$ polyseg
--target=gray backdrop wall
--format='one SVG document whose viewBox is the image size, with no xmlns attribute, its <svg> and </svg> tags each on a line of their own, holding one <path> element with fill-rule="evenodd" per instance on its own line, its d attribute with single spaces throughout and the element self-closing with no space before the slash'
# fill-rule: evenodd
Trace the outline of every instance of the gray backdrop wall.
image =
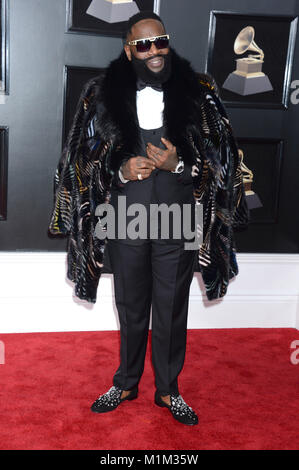
<svg viewBox="0 0 299 470">
<path fill-rule="evenodd" d="M 9 18 L 10 36 L 10 95 L 6 97 L 6 103 L 0 106 L 0 126 L 9 126 L 8 183 L 7 220 L 0 221 L 0 250 L 13 251 L 60 251 L 65 249 L 66 240 L 48 237 L 47 230 L 53 202 L 53 176 L 61 152 L 63 113 L 63 74 L 65 65 L 93 67 L 105 67 L 120 53 L 122 46 L 121 39 L 91 35 L 65 33 L 66 11 L 66 0 L 12 0 L 10 4 Z M 298 169 L 298 132 L 299 106 L 292 105 L 286 110 L 264 110 L 229 108 L 228 113 L 237 136 L 280 138 L 285 139 L 287 143 L 283 157 L 284 161 L 280 193 L 278 222 L 274 224 L 253 224 L 247 233 L 237 234 L 239 251 L 298 253 L 299 249 L 298 227 L 299 215 L 297 207 L 299 199 Z M 190 60 L 197 71 L 204 71 L 208 49 L 209 10 L 230 10 L 242 13 L 299 14 L 299 8 L 297 0 L 242 0 L 201 0 L 161 0 L 161 15 L 172 38 L 172 44 L 178 52 Z M 291 80 L 299 79 L 298 35 Z"/>
</svg>

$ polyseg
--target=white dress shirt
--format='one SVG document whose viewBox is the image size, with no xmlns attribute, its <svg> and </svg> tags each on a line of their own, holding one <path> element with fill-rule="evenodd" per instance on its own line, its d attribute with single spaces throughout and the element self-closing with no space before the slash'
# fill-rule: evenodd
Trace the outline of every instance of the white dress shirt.
<svg viewBox="0 0 299 470">
<path fill-rule="evenodd" d="M 150 87 L 147 87 L 142 90 L 137 91 L 136 98 L 137 112 L 140 128 L 148 130 L 153 129 L 157 129 L 163 126 L 164 96 L 163 91 L 157 91 Z"/>
<path fill-rule="evenodd" d="M 137 114 L 139 122 L 139 126 L 143 129 L 157 129 L 163 126 L 164 97 L 163 91 L 154 90 L 154 89 L 150 87 L 146 87 L 142 90 L 138 90 L 136 94 L 136 100 Z M 119 177 L 122 182 L 125 183 L 129 181 L 123 177 L 121 170 L 119 170 Z"/>
</svg>

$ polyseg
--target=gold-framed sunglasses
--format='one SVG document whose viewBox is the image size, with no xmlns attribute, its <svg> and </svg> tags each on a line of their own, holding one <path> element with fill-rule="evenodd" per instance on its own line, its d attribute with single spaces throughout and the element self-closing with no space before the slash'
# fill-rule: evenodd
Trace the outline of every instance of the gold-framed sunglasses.
<svg viewBox="0 0 299 470">
<path fill-rule="evenodd" d="M 167 34 L 163 35 L 161 35 L 153 37 L 130 41 L 127 42 L 128 45 L 132 45 L 136 46 L 137 53 L 138 52 L 146 52 L 150 50 L 152 45 L 152 43 L 154 43 L 156 48 L 159 49 L 167 48 L 169 44 L 169 40 L 170 36 Z"/>
</svg>

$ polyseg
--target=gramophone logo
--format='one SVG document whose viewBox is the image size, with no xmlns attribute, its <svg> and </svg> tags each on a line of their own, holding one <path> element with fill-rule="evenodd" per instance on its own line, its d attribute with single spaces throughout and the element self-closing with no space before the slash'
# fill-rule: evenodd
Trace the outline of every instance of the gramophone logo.
<svg viewBox="0 0 299 470">
<path fill-rule="evenodd" d="M 126 21 L 132 16 L 140 11 L 135 1 L 131 0 L 93 0 L 90 5 L 86 12 L 88 14 L 108 23 L 114 23 Z"/>
<path fill-rule="evenodd" d="M 245 165 L 244 160 L 244 154 L 242 149 L 238 148 L 238 151 L 240 159 L 243 183 L 245 192 L 246 200 L 249 209 L 260 208 L 258 207 L 263 207 L 263 205 L 259 197 L 253 190 L 252 185 L 254 180 L 253 176 L 253 172 Z"/>
<path fill-rule="evenodd" d="M 264 61 L 264 51 L 258 47 L 254 40 L 255 34 L 255 29 L 251 26 L 247 26 L 241 30 L 235 40 L 234 47 L 234 52 L 239 55 L 244 53 L 249 50 L 257 52 L 257 55 L 250 54 L 246 57 L 236 59 L 237 65 L 236 70 L 229 74 L 223 85 L 223 88 L 244 96 L 271 91 L 273 88 L 268 77 L 262 72 L 262 68 Z"/>
</svg>

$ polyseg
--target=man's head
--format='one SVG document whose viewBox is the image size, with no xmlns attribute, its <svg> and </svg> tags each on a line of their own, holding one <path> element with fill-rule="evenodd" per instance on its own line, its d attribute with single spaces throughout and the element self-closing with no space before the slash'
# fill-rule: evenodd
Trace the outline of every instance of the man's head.
<svg viewBox="0 0 299 470">
<path fill-rule="evenodd" d="M 131 61 L 134 68 L 138 76 L 148 83 L 163 83 L 169 78 L 171 65 L 170 60 L 170 51 L 167 38 L 163 37 L 166 33 L 164 25 L 160 17 L 152 12 L 142 12 L 130 18 L 127 25 L 126 40 L 124 47 L 125 52 L 129 61 Z M 139 47 L 138 44 L 129 44 L 133 41 L 151 39 L 158 38 L 158 40 L 147 43 L 150 47 L 149 49 L 141 52 L 138 51 Z M 146 44 L 144 40 L 140 45 L 140 49 L 146 49 Z"/>
</svg>

